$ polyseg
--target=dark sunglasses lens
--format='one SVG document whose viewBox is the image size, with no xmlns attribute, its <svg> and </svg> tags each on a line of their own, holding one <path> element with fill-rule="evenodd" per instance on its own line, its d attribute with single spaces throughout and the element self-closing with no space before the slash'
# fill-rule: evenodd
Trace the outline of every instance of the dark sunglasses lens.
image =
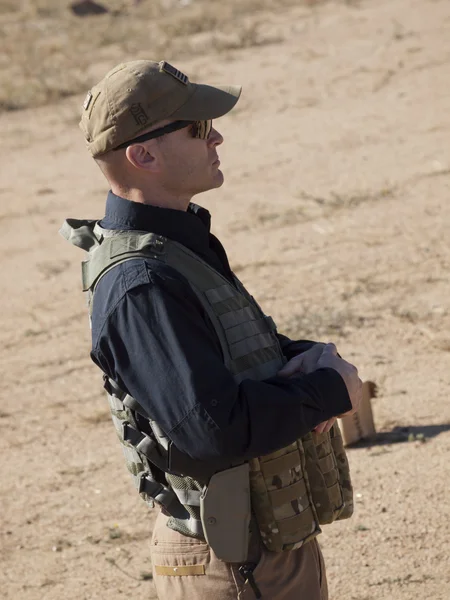
<svg viewBox="0 0 450 600">
<path fill-rule="evenodd" d="M 206 139 L 209 137 L 212 127 L 212 120 L 205 120 L 203 121 L 196 121 L 193 125 L 193 137 L 200 139 Z"/>
</svg>

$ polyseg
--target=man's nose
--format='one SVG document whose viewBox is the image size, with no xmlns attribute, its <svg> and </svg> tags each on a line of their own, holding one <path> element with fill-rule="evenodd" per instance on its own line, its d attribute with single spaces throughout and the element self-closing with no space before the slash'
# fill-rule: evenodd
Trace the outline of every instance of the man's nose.
<svg viewBox="0 0 450 600">
<path fill-rule="evenodd" d="M 212 146 L 217 146 L 223 143 L 224 139 L 220 132 L 219 132 L 214 128 L 212 128 L 208 139 L 208 144 Z"/>
</svg>

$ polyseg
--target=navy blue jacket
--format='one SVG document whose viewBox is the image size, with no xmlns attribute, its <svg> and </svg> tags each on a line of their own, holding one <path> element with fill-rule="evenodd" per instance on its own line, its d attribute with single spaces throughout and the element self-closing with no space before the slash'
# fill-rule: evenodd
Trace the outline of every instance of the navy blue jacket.
<svg viewBox="0 0 450 600">
<path fill-rule="evenodd" d="M 217 461 L 218 466 L 234 461 L 264 455 L 287 445 L 326 419 L 350 410 L 351 405 L 345 383 L 336 370 L 328 368 L 290 379 L 276 376 L 264 381 L 245 380 L 237 385 L 230 372 L 225 368 L 219 341 L 199 302 L 183 276 L 173 269 L 155 259 L 138 258 L 118 265 L 101 279 L 94 296 L 92 320 L 92 359 L 105 373 L 136 399 L 164 431 L 178 449 L 199 460 Z M 232 281 L 232 274 L 224 248 L 210 232 L 210 213 L 192 203 L 186 212 L 133 203 L 109 192 L 105 216 L 101 223 L 104 228 L 147 231 L 162 235 L 186 246 Z M 313 341 L 294 342 L 283 336 L 279 336 L 283 351 L 288 359 L 311 347 Z"/>
</svg>

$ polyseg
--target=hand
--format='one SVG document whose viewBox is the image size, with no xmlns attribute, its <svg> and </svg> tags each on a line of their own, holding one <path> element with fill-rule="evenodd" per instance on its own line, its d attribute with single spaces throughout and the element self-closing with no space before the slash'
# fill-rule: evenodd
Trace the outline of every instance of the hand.
<svg viewBox="0 0 450 600">
<path fill-rule="evenodd" d="M 297 373 L 309 373 L 317 369 L 317 363 L 326 345 L 322 343 L 317 343 L 308 350 L 294 357 L 287 363 L 284 366 L 277 374 L 281 376 L 290 377 Z"/>
<path fill-rule="evenodd" d="M 325 433 L 329 431 L 330 431 L 337 419 L 337 417 L 332 417 L 332 418 L 328 420 L 321 423 L 314 428 L 313 431 L 317 433 Z"/>
<path fill-rule="evenodd" d="M 322 368 L 333 368 L 340 374 L 346 386 L 352 406 L 352 409 L 339 417 L 353 414 L 358 410 L 362 397 L 362 382 L 358 375 L 356 367 L 341 358 L 337 356 L 337 350 L 335 344 L 329 343 L 323 349 L 322 354 L 317 362 L 317 369 Z"/>
</svg>

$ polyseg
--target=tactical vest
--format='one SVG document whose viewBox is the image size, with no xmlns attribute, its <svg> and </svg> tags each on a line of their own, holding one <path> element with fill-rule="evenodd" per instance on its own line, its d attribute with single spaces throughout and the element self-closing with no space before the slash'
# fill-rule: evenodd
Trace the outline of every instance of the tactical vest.
<svg viewBox="0 0 450 600">
<path fill-rule="evenodd" d="M 81 221 L 70 219 L 64 223 L 60 234 L 89 253 L 82 265 L 83 290 L 88 292 L 90 307 L 96 286 L 103 275 L 121 262 L 139 258 L 151 258 L 161 261 L 177 271 L 187 280 L 209 318 L 221 345 L 224 362 L 238 384 L 245 379 L 263 380 L 275 375 L 285 363 L 273 320 L 267 316 L 237 278 L 232 283 L 185 246 L 156 234 L 134 231 L 111 231 L 102 229 L 95 221 Z M 336 423 L 328 434 L 309 433 L 286 447 L 265 456 L 248 461 L 251 509 L 267 549 L 277 552 L 299 548 L 321 532 L 320 525 L 350 517 L 353 511 L 353 495 L 348 463 L 339 428 Z M 201 502 L 215 473 L 214 466 L 193 459 L 179 452 L 137 401 L 105 377 L 113 421 L 124 451 L 128 467 L 139 493 L 149 504 L 158 503 L 171 515 L 169 526 L 185 534 L 206 539 L 211 543 L 206 531 L 215 520 L 201 514 Z"/>
</svg>

